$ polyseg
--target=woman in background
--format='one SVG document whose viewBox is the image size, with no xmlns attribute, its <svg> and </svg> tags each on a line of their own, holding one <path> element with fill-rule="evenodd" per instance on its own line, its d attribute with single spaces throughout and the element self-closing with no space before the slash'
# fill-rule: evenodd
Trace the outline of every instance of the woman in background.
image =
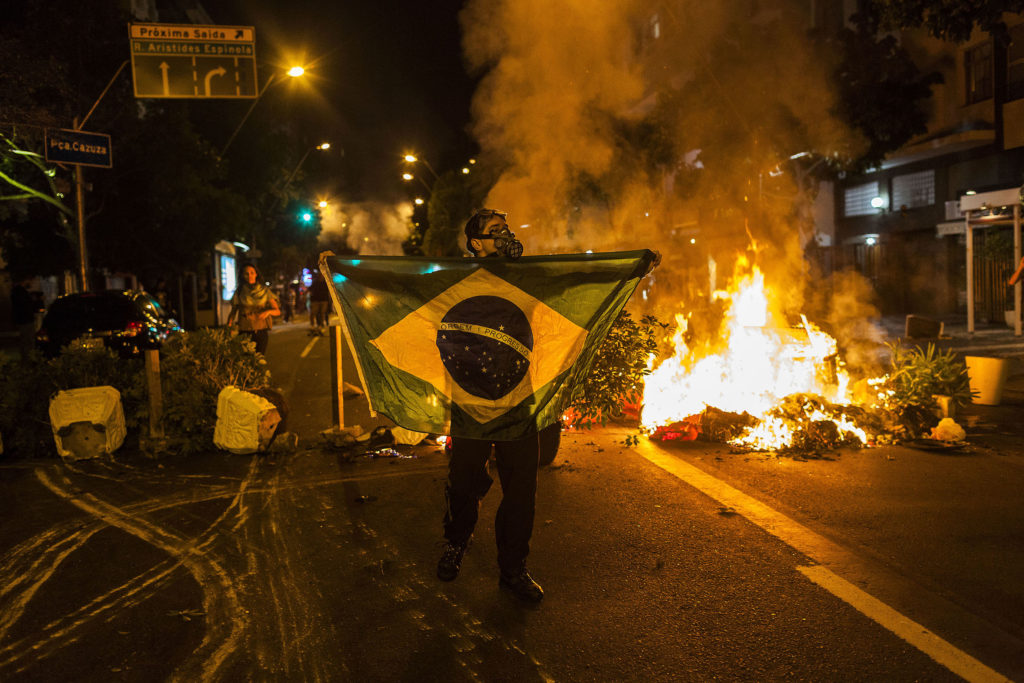
<svg viewBox="0 0 1024 683">
<path fill-rule="evenodd" d="M 281 315 L 278 299 L 271 289 L 264 284 L 256 267 L 247 263 L 241 270 L 240 283 L 232 299 L 232 307 L 227 320 L 229 328 L 237 318 L 239 333 L 249 337 L 254 341 L 257 353 L 265 354 L 269 340 L 269 331 L 272 326 L 272 317 Z"/>
</svg>

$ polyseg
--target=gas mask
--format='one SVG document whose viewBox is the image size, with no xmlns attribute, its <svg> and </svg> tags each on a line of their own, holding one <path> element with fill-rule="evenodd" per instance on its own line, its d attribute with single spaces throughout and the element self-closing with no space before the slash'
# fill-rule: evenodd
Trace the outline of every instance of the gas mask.
<svg viewBox="0 0 1024 683">
<path fill-rule="evenodd" d="M 523 245 L 510 230 L 506 226 L 500 232 L 490 233 L 494 240 L 495 249 L 503 256 L 512 260 L 516 260 L 522 256 L 524 251 Z"/>
</svg>

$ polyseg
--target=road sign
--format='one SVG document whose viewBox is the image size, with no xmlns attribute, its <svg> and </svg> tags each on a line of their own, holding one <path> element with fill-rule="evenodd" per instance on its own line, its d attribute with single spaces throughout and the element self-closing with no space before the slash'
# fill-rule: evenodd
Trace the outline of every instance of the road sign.
<svg viewBox="0 0 1024 683">
<path fill-rule="evenodd" d="M 47 128 L 45 132 L 45 158 L 48 162 L 72 164 L 108 168 L 112 168 L 112 158 L 110 136 L 105 134 L 66 129 L 57 129 Z"/>
<path fill-rule="evenodd" d="M 255 98 L 259 95 L 255 60 L 255 36 L 253 27 L 133 23 L 129 25 L 134 90 L 137 98 Z"/>
</svg>

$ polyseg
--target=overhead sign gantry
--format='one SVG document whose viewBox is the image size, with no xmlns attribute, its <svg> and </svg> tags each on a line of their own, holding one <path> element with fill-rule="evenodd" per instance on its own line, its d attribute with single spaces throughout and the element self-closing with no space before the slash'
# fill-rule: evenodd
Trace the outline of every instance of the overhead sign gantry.
<svg viewBox="0 0 1024 683">
<path fill-rule="evenodd" d="M 187 24 L 130 23 L 131 60 L 135 98 L 176 98 L 205 99 L 209 98 L 250 99 L 258 97 L 255 57 L 255 32 L 252 26 L 207 26 Z"/>
</svg>

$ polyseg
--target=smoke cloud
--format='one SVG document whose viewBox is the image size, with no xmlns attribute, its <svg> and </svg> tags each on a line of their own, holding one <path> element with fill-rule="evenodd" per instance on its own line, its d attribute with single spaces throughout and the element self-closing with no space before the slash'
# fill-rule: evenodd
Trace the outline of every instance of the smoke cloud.
<svg viewBox="0 0 1024 683">
<path fill-rule="evenodd" d="M 342 203 L 338 202 L 321 209 L 321 226 L 320 243 L 321 247 L 339 252 L 346 248 L 365 255 L 402 255 L 401 243 L 408 237 L 410 221 L 414 208 L 411 202 L 404 202 L 396 205 L 376 202 Z"/>
<path fill-rule="evenodd" d="M 813 234 L 812 205 L 814 187 L 806 173 L 825 156 L 855 154 L 865 142 L 834 116 L 835 93 L 829 82 L 836 63 L 807 37 L 809 18 L 781 0 L 754 3 L 744 0 L 654 2 L 639 0 L 470 0 L 461 17 L 467 64 L 483 77 L 473 103 L 474 133 L 487 160 L 503 169 L 485 205 L 510 212 L 510 223 L 531 254 L 648 248 L 662 252 L 663 263 L 634 302 L 669 320 L 673 312 L 706 302 L 713 288 L 723 286 L 739 254 L 752 254 L 785 312 L 799 312 L 810 273 L 803 253 Z"/>
</svg>

